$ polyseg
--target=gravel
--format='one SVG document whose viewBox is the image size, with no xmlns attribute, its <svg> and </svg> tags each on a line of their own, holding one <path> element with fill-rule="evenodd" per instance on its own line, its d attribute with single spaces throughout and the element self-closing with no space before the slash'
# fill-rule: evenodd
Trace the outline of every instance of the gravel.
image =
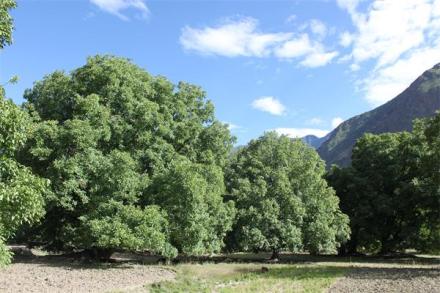
<svg viewBox="0 0 440 293">
<path fill-rule="evenodd" d="M 156 282 L 174 279 L 175 272 L 159 266 L 151 266 L 135 264 L 122 264 L 88 265 L 65 260 L 49 261 L 42 261 L 35 260 L 29 261 L 17 262 L 3 269 L 0 269 L 0 292 L 73 292 L 77 293 L 86 292 L 137 292 L 144 291 L 143 286 Z"/>
<path fill-rule="evenodd" d="M 363 267 L 353 268 L 347 276 L 339 280 L 329 288 L 328 292 L 379 292 L 383 293 L 388 292 L 408 292 L 440 293 L 440 267 L 434 267 L 417 268 L 403 267 L 398 268 L 394 267 L 387 268 L 383 267 Z"/>
</svg>

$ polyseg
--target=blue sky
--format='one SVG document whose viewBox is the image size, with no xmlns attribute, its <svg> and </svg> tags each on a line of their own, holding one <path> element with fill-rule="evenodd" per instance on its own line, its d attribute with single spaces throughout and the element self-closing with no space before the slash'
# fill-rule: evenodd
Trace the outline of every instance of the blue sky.
<svg viewBox="0 0 440 293">
<path fill-rule="evenodd" d="M 174 82 L 182 80 L 201 85 L 207 92 L 207 97 L 214 102 L 218 119 L 230 124 L 232 133 L 236 136 L 240 145 L 270 129 L 295 137 L 307 134 L 324 135 L 342 121 L 382 104 L 402 91 L 421 73 L 440 61 L 440 0 L 363 0 L 244 1 L 124 0 L 18 0 L 19 7 L 12 12 L 15 22 L 14 44 L 0 52 L 0 83 L 4 83 L 15 74 L 20 75 L 20 83 L 6 86 L 7 94 L 17 103 L 21 103 L 24 90 L 47 74 L 59 69 L 69 71 L 84 64 L 88 55 L 111 54 L 128 58 L 154 75 L 164 75 Z"/>
</svg>

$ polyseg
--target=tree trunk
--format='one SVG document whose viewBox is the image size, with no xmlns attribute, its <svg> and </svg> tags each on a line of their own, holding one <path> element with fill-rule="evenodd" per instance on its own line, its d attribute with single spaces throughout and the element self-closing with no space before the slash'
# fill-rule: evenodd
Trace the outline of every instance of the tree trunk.
<svg viewBox="0 0 440 293">
<path fill-rule="evenodd" d="M 270 259 L 270 260 L 274 261 L 278 261 L 279 259 L 279 252 L 278 250 L 274 250 L 272 251 L 272 255 Z"/>
<path fill-rule="evenodd" d="M 113 254 L 113 250 L 112 249 L 96 248 L 90 248 L 92 249 L 88 249 L 85 251 L 88 256 L 89 254 L 89 257 L 97 261 L 109 262 L 112 254 Z"/>
</svg>

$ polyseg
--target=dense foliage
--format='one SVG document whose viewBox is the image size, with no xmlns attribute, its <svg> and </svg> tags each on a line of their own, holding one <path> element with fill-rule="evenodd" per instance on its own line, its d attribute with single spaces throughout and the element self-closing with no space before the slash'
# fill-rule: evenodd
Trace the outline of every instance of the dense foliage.
<svg viewBox="0 0 440 293">
<path fill-rule="evenodd" d="M 12 42 L 12 32 L 14 27 L 13 24 L 13 20 L 10 14 L 9 15 L 9 10 L 15 8 L 16 6 L 16 1 L 14 0 L 4 0 L 0 1 L 0 49 L 3 49 L 6 45 L 10 45 Z"/>
<path fill-rule="evenodd" d="M 431 252 L 440 250 L 440 115 L 416 121 L 412 132 L 375 135 L 367 134 L 358 140 L 353 150 L 352 166 L 345 168 L 333 167 L 326 176 L 331 188 L 324 179 L 324 163 L 315 151 L 300 140 L 293 140 L 270 131 L 232 154 L 233 139 L 227 127 L 215 118 L 214 109 L 201 88 L 182 82 L 176 86 L 163 77 L 152 76 L 126 59 L 109 56 L 98 56 L 87 59 L 87 64 L 69 74 L 57 71 L 45 77 L 25 93 L 26 103 L 20 108 L 5 98 L 4 90 L 0 86 L 0 266 L 9 263 L 12 257 L 5 243 L 24 225 L 28 225 L 21 238 L 37 241 L 54 250 L 85 250 L 100 258 L 107 258 L 116 250 L 152 252 L 170 258 L 180 253 L 194 255 L 219 252 L 227 244 L 229 250 L 271 251 L 275 259 L 279 252 L 306 250 L 313 254 L 335 252 L 338 247 L 343 254 L 361 251 L 388 253 L 410 248 Z M 431 93 L 437 90 L 440 67 L 436 66 L 421 77 L 397 99 L 369 113 L 356 117 L 339 127 L 324 146 L 329 153 L 339 152 L 338 160 L 345 163 L 353 142 L 360 133 L 376 127 L 384 114 L 393 126 L 398 118 L 406 123 L 412 118 L 429 114 L 436 106 Z M 0 4 L 0 50 L 12 42 L 13 22 L 8 10 L 17 6 L 14 0 L 2 0 Z M 414 94 L 418 96 L 418 105 L 402 112 L 402 104 L 407 105 Z"/>
<path fill-rule="evenodd" d="M 413 133 L 401 133 L 374 135 L 368 133 L 358 141 L 353 151 L 352 166 L 344 169 L 333 167 L 326 177 L 336 190 L 341 202 L 341 210 L 350 216 L 352 233 L 351 239 L 344 248 L 343 253 L 354 253 L 361 249 L 374 252 L 387 253 L 398 251 L 407 248 L 416 248 L 427 251 L 440 247 L 439 237 L 440 209 L 439 170 L 440 166 L 438 142 L 440 137 L 440 113 L 434 118 L 416 121 Z"/>
<path fill-rule="evenodd" d="M 171 243 L 183 253 L 192 255 L 197 254 L 218 252 L 224 245 L 223 241 L 227 232 L 231 227 L 235 211 L 232 202 L 223 203 L 223 196 L 225 192 L 222 169 L 217 166 L 192 163 L 188 160 L 184 159 L 173 164 L 166 173 L 161 174 L 154 181 L 151 201 L 162 206 L 168 212 L 170 223 L 178 223 L 170 228 Z"/>
<path fill-rule="evenodd" d="M 415 170 L 416 174 L 412 184 L 417 188 L 419 199 L 416 203 L 417 213 L 419 220 L 419 229 L 413 240 L 414 247 L 422 251 L 433 252 L 437 253 L 440 252 L 440 111 L 433 117 L 416 121 L 414 129 L 414 143 L 417 147 L 417 152 L 422 154 L 421 159 Z"/>
<path fill-rule="evenodd" d="M 0 86 L 0 266 L 10 263 L 11 258 L 11 254 L 6 246 L 5 241 L 12 236 L 20 226 L 26 223 L 31 224 L 40 219 L 44 212 L 44 203 L 43 196 L 47 187 L 47 182 L 33 175 L 29 169 L 23 166 L 16 161 L 15 156 L 16 151 L 23 145 L 31 128 L 31 122 L 26 114 L 11 101 L 5 99 L 5 92 L 2 86 Z M 12 18 L 9 13 L 9 9 L 15 8 L 16 2 L 12 0 L 4 0 L 0 2 L 0 49 L 12 43 L 12 35 L 13 25 Z"/>
<path fill-rule="evenodd" d="M 4 98 L 4 90 L 0 87 L 0 265 L 8 263 L 10 259 L 10 255 L 6 247 L 4 241 L 11 237 L 20 226 L 25 223 L 32 223 L 40 219 L 44 212 L 43 203 L 44 205 L 43 195 L 47 187 L 47 182 L 33 175 L 29 169 L 19 164 L 15 159 L 14 155 L 18 148 L 22 146 L 30 129 L 30 121 L 25 113 L 18 108 L 13 102 Z"/>
<path fill-rule="evenodd" d="M 226 126 L 217 121 L 214 116 L 214 108 L 200 88 L 183 82 L 175 86 L 163 77 L 154 77 L 125 59 L 108 56 L 98 56 L 88 59 L 87 64 L 69 74 L 57 72 L 47 76 L 25 93 L 27 111 L 36 119 L 36 129 L 21 156 L 23 162 L 30 166 L 38 174 L 52 181 L 52 194 L 47 203 L 47 214 L 37 236 L 51 247 L 57 249 L 121 249 L 141 251 L 147 250 L 174 257 L 175 250 L 171 245 L 186 253 L 201 253 L 218 251 L 222 246 L 223 236 L 229 228 L 233 210 L 231 206 L 223 203 L 223 171 L 233 140 Z"/>
<path fill-rule="evenodd" d="M 301 249 L 305 249 L 312 253 L 325 253 L 334 252 L 340 244 L 349 237 L 348 217 L 341 213 L 338 206 L 338 200 L 332 188 L 328 187 L 326 182 L 322 177 L 325 171 L 323 162 L 314 150 L 299 140 L 292 140 L 284 136 L 279 136 L 275 133 L 270 132 L 256 140 L 252 140 L 248 146 L 239 150 L 232 161 L 227 175 L 228 191 L 235 200 L 237 211 L 237 217 L 234 229 L 230 236 L 230 242 L 238 249 L 257 251 L 274 251 L 274 258 L 279 250 L 297 251 Z"/>
</svg>

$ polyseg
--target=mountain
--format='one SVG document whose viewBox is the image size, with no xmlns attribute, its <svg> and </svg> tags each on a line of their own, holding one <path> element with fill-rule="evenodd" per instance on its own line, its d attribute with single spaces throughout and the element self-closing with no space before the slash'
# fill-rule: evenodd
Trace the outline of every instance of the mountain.
<svg viewBox="0 0 440 293">
<path fill-rule="evenodd" d="M 302 138 L 303 141 L 314 148 L 317 149 L 321 146 L 321 144 L 327 140 L 329 136 L 330 135 L 327 135 L 323 137 L 318 137 L 314 135 L 307 135 Z"/>
<path fill-rule="evenodd" d="M 342 166 L 350 165 L 352 149 L 357 139 L 361 137 L 364 133 L 371 133 L 378 134 L 388 132 L 393 132 L 408 131 L 412 129 L 412 121 L 417 118 L 426 117 L 434 115 L 436 111 L 440 109 L 440 62 L 431 69 L 426 71 L 418 78 L 404 91 L 396 97 L 385 104 L 372 110 L 354 117 L 346 121 L 341 124 L 329 134 L 329 138 L 318 148 L 318 152 L 328 165 L 335 164 Z"/>
</svg>

